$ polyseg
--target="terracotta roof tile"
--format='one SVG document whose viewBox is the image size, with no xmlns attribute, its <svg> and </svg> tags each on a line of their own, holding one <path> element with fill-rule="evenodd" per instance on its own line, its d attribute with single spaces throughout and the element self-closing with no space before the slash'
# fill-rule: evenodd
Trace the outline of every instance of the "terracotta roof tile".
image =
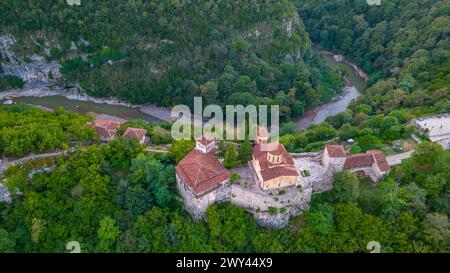
<svg viewBox="0 0 450 273">
<path fill-rule="evenodd" d="M 370 150 L 367 152 L 373 154 L 377 164 L 379 168 L 382 172 L 386 172 L 390 171 L 390 167 L 386 158 L 383 152 L 379 150 Z"/>
<path fill-rule="evenodd" d="M 286 166 L 276 166 L 278 167 L 268 168 L 266 169 L 261 171 L 261 175 L 264 181 L 267 181 L 278 177 L 287 176 L 297 176 L 299 175 L 297 171 L 294 167 Z"/>
<path fill-rule="evenodd" d="M 387 172 L 391 169 L 382 151 L 378 150 L 370 150 L 365 153 L 361 154 L 357 154 L 348 156 L 344 164 L 344 169 L 351 169 L 358 168 L 371 167 L 375 162 L 379 169 L 383 172 Z"/>
<path fill-rule="evenodd" d="M 176 167 L 176 171 L 183 181 L 198 194 L 200 194 L 212 189 L 218 184 L 230 178 L 231 172 L 223 167 L 223 164 L 219 162 L 214 153 L 202 153 L 194 149 L 182 159 Z"/>
<path fill-rule="evenodd" d="M 345 161 L 344 165 L 344 169 L 349 169 L 360 168 L 371 167 L 374 162 L 374 158 L 372 154 L 365 153 L 363 154 L 357 154 L 348 156 Z"/>
<path fill-rule="evenodd" d="M 336 158 L 342 157 L 346 157 L 347 155 L 347 154 L 343 146 L 341 145 L 326 145 L 326 148 L 330 157 L 338 157 Z"/>
<path fill-rule="evenodd" d="M 141 142 L 145 141 L 145 138 L 147 131 L 146 129 L 138 128 L 134 128 L 128 127 L 124 133 L 123 132 L 123 137 L 131 138 L 135 138 L 139 141 Z"/>
<path fill-rule="evenodd" d="M 266 144 L 257 143 L 252 152 L 253 156 L 259 163 L 261 170 L 261 175 L 264 181 L 273 179 L 274 178 L 282 176 L 298 176 L 298 172 L 296 170 L 294 166 L 294 162 L 291 155 L 287 152 L 283 144 L 278 144 L 280 143 L 272 144 L 275 146 L 274 149 L 269 152 L 262 149 L 262 145 Z M 281 156 L 281 161 L 277 163 L 274 163 L 268 160 L 268 153 L 277 156 Z"/>
<path fill-rule="evenodd" d="M 87 124 L 90 126 L 95 129 L 97 134 L 106 139 L 110 139 L 115 136 L 116 136 L 117 132 L 117 128 L 121 126 L 121 123 L 119 122 L 114 121 L 110 120 L 95 120 L 94 122 Z"/>
</svg>

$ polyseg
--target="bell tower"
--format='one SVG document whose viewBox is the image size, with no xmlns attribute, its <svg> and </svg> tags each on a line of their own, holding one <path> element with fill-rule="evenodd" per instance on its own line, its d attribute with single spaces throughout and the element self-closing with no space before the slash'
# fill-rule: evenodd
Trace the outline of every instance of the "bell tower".
<svg viewBox="0 0 450 273">
<path fill-rule="evenodd" d="M 267 143 L 268 141 L 268 137 L 269 135 L 266 127 L 259 126 L 257 133 L 257 137 L 256 142 L 257 144 L 262 143 Z"/>
<path fill-rule="evenodd" d="M 196 145 L 195 149 L 204 154 L 211 152 L 215 147 L 215 141 L 214 137 L 208 135 L 204 135 L 196 139 Z"/>
</svg>

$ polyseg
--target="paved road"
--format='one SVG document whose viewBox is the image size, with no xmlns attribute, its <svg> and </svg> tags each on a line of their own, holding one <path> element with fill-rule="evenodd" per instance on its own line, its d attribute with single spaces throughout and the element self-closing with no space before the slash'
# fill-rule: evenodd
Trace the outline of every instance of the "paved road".
<svg viewBox="0 0 450 273">
<path fill-rule="evenodd" d="M 163 150 L 151 148 L 145 148 L 144 150 L 149 152 L 162 153 L 168 153 L 168 152 L 167 150 Z"/>
<path fill-rule="evenodd" d="M 401 163 L 402 161 L 411 157 L 413 156 L 414 150 L 403 153 L 389 156 L 386 157 L 389 165 L 391 166 L 396 165 L 402 164 Z"/>
<path fill-rule="evenodd" d="M 445 149 L 443 150 L 450 149 L 450 138 L 446 138 L 448 139 L 444 139 L 436 142 L 439 144 Z"/>
<path fill-rule="evenodd" d="M 58 156 L 67 153 L 64 151 L 60 152 L 50 153 L 45 154 L 31 155 L 26 157 L 11 161 L 2 163 L 0 165 L 0 174 L 3 174 L 7 167 L 13 164 L 21 164 L 27 161 L 37 159 L 47 158 L 56 157 Z"/>
<path fill-rule="evenodd" d="M 11 161 L 7 161 L 5 160 L 1 163 L 0 164 L 0 176 L 6 170 L 8 166 L 15 164 L 21 164 L 27 161 L 32 160 L 46 158 L 50 158 L 59 156 L 67 153 L 69 151 L 62 151 L 60 152 L 48 153 L 44 154 L 32 155 L 28 156 L 15 160 Z M 146 148 L 145 150 L 150 152 L 163 153 L 168 153 L 168 151 L 166 150 L 161 150 L 150 148 Z M 70 152 L 74 152 L 81 147 L 74 147 L 70 149 Z"/>
</svg>

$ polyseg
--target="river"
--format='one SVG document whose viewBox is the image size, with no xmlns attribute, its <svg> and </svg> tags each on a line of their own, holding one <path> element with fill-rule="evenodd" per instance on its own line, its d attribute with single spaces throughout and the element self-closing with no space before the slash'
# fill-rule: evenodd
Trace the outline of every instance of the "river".
<svg viewBox="0 0 450 273">
<path fill-rule="evenodd" d="M 45 106 L 45 107 L 53 109 L 61 105 L 64 109 L 82 114 L 86 114 L 88 112 L 93 112 L 97 114 L 101 114 L 119 117 L 119 118 L 127 120 L 136 119 L 141 119 L 145 120 L 149 122 L 155 122 L 159 120 L 155 117 L 151 116 L 144 113 L 138 108 L 130 107 L 119 105 L 112 105 L 104 103 L 96 103 L 88 101 L 79 101 L 66 98 L 62 96 L 50 96 L 46 97 L 18 97 L 13 100 L 17 102 L 22 102 L 28 104 Z"/>
<path fill-rule="evenodd" d="M 113 100 L 92 98 L 87 96 L 71 95 L 67 95 L 61 90 L 42 91 L 38 90 L 33 90 L 27 94 L 26 91 L 13 92 L 9 95 L 3 93 L 0 97 L 0 102 L 10 99 L 28 104 L 41 106 L 52 109 L 61 106 L 68 110 L 84 114 L 88 112 L 117 117 L 124 120 L 137 119 L 142 119 L 152 123 L 162 121 L 170 120 L 170 109 L 152 105 L 132 106 L 122 102 L 117 102 Z M 331 53 L 325 51 L 315 50 L 324 57 L 327 64 L 332 67 L 339 67 L 346 72 L 346 85 L 343 93 L 332 101 L 316 108 L 307 110 L 303 116 L 296 121 L 300 128 L 305 128 L 312 124 L 317 124 L 323 121 L 329 116 L 333 115 L 346 110 L 350 102 L 358 97 L 360 93 L 359 90 L 363 90 L 367 78 L 363 72 L 353 64 L 347 61 L 341 56 L 337 57 Z"/>
<path fill-rule="evenodd" d="M 364 90 L 368 78 L 366 74 L 354 64 L 348 61 L 342 56 L 333 54 L 329 52 L 316 49 L 315 51 L 323 56 L 327 65 L 334 68 L 339 68 L 345 72 L 345 85 L 342 94 L 337 97 L 330 102 L 306 111 L 303 116 L 295 120 L 300 128 L 306 128 L 313 124 L 318 124 L 324 121 L 327 117 L 335 115 L 346 110 L 349 104 L 359 96 L 360 92 Z"/>
</svg>

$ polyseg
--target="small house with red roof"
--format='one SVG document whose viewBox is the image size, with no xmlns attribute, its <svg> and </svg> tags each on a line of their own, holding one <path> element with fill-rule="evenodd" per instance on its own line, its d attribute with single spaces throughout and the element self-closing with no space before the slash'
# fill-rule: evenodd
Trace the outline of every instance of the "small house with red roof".
<svg viewBox="0 0 450 273">
<path fill-rule="evenodd" d="M 202 137 L 196 140 L 196 147 L 181 160 L 176 167 L 176 172 L 177 186 L 180 192 L 183 197 L 186 209 L 193 215 L 194 219 L 198 219 L 202 217 L 210 205 L 216 202 L 230 201 L 230 188 L 229 181 L 231 174 L 230 170 L 225 169 L 223 165 L 217 158 L 215 154 L 215 140 L 211 137 Z"/>
<path fill-rule="evenodd" d="M 358 154 L 352 155 L 347 156 L 343 168 L 344 170 L 348 170 L 360 176 L 367 176 L 371 178 L 373 182 L 377 182 L 385 175 L 390 172 L 390 167 L 385 156 L 382 151 L 378 150 L 370 150 L 365 153 Z"/>
<path fill-rule="evenodd" d="M 390 167 L 385 156 L 381 150 L 370 150 L 365 153 L 361 153 L 352 155 L 348 155 L 342 145 L 327 145 L 325 148 L 322 159 L 322 163 L 325 169 L 329 171 L 334 172 L 345 170 L 355 173 L 359 176 L 366 176 L 371 177 L 372 181 L 377 182 L 390 171 Z"/>
<path fill-rule="evenodd" d="M 121 126 L 120 122 L 113 121 L 111 120 L 100 119 L 92 122 L 87 123 L 87 125 L 93 128 L 102 141 L 109 141 L 115 137 L 116 137 L 117 133 L 117 129 Z"/>
<path fill-rule="evenodd" d="M 136 128 L 128 127 L 123 134 L 123 137 L 128 138 L 133 138 L 137 140 L 138 140 L 139 143 L 142 144 L 146 143 L 147 139 L 146 135 L 148 130 L 140 128 Z"/>
<path fill-rule="evenodd" d="M 333 172 L 342 170 L 344 164 L 347 156 L 347 152 L 346 151 L 342 145 L 326 145 L 323 155 L 322 159 L 322 163 L 325 169 L 328 169 L 333 171 Z"/>
</svg>

